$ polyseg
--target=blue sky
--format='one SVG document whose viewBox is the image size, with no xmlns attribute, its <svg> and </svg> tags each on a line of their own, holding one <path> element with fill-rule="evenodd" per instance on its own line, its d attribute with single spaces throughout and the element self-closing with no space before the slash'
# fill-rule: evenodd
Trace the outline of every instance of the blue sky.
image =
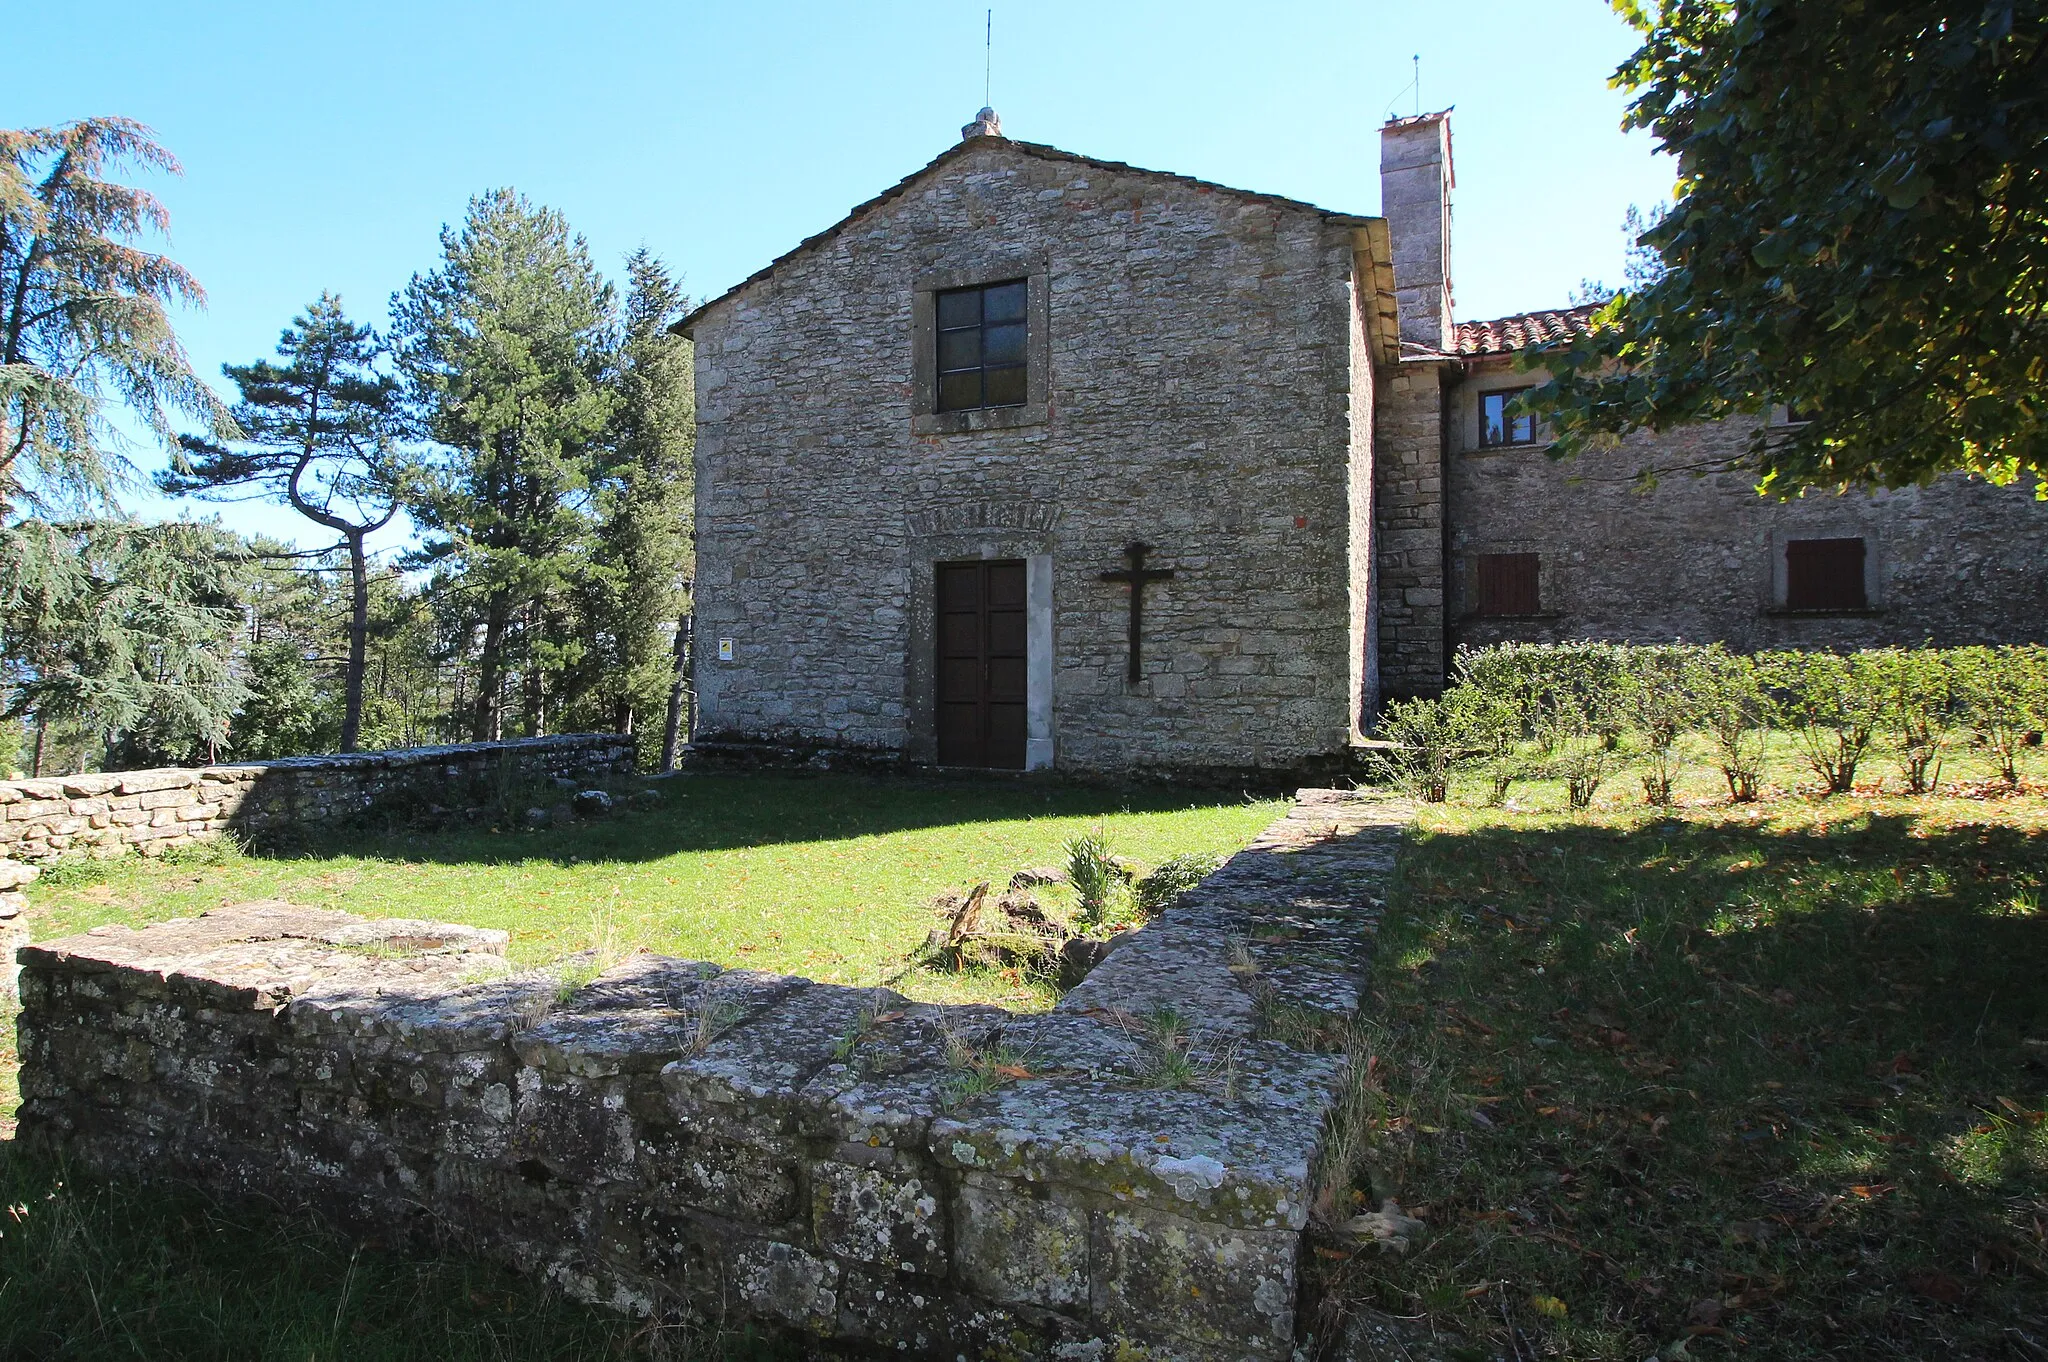
<svg viewBox="0 0 2048 1362">
<path fill-rule="evenodd" d="M 181 318 L 181 333 L 201 373 L 268 354 L 283 324 L 323 289 L 338 290 L 357 319 L 381 325 L 390 294 L 435 261 L 439 226 L 459 219 L 470 194 L 507 184 L 565 212 L 609 274 L 642 243 L 664 256 L 699 298 L 715 294 L 939 153 L 982 103 L 984 3 L 485 4 L 364 0 L 348 5 L 96 2 L 12 7 L 9 44 L 28 53 L 0 96 L 8 126 L 42 126 L 92 114 L 124 114 L 148 123 L 185 166 L 185 177 L 154 185 L 173 213 L 171 251 L 209 290 L 209 308 Z M 1326 3 L 1006 2 L 994 12 L 993 100 L 1010 136 L 1354 211 L 1377 212 L 1377 129 L 1390 110 L 1413 112 L 1411 56 L 1421 55 L 1423 107 L 1452 105 L 1456 167 L 1454 270 L 1459 318 L 1480 318 L 1560 303 L 1582 277 L 1620 278 L 1623 211 L 1667 198 L 1672 174 L 1645 135 L 1619 132 L 1624 100 L 1605 80 L 1635 44 L 1606 5 L 1589 0 Z M 289 512 L 244 506 L 224 512 L 230 525 L 317 541 Z M 178 506 L 138 493 L 129 504 L 148 515 L 176 513 Z"/>
</svg>

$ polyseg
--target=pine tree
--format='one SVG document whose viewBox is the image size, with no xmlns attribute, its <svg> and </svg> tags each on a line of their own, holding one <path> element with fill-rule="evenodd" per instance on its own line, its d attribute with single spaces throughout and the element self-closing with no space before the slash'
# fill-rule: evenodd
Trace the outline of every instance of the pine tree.
<svg viewBox="0 0 2048 1362">
<path fill-rule="evenodd" d="M 529 732 L 545 728 L 544 670 L 561 662 L 544 648 L 551 613 L 581 567 L 576 551 L 585 534 L 592 463 L 613 413 L 614 295 L 561 215 L 504 189 L 473 199 L 462 229 L 443 228 L 441 267 L 415 277 L 393 302 L 396 355 L 418 430 L 444 450 L 409 509 L 428 536 L 415 562 L 439 568 L 441 590 L 462 602 L 482 629 L 470 735 L 478 741 L 500 736 L 508 656 L 523 642 Z"/>
<path fill-rule="evenodd" d="M 588 600 L 600 703 L 592 719 L 618 732 L 631 732 L 664 705 L 675 667 L 670 634 L 687 605 L 686 594 L 693 567 L 694 380 L 689 341 L 669 333 L 668 326 L 689 309 L 684 293 L 660 260 L 643 248 L 627 258 L 628 289 L 618 382 L 619 402 L 610 433 L 597 499 L 598 517 Z"/>
<path fill-rule="evenodd" d="M 404 470 L 393 437 L 399 383 L 374 369 L 382 349 L 373 330 L 349 322 L 336 295 L 325 293 L 281 335 L 277 350 L 281 365 L 264 360 L 222 367 L 241 395 L 232 412 L 246 439 L 232 447 L 188 435 L 181 440 L 185 457 L 157 477 L 159 487 L 170 494 L 220 497 L 254 485 L 279 496 L 304 517 L 339 535 L 347 554 L 351 588 L 340 751 L 355 751 L 360 735 L 369 612 L 367 536 L 388 524 L 396 513 Z"/>
</svg>

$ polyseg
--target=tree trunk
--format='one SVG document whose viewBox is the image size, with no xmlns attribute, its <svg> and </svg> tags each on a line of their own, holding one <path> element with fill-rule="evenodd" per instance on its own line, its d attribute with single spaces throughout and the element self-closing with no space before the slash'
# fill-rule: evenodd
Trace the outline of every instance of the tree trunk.
<svg viewBox="0 0 2048 1362">
<path fill-rule="evenodd" d="M 479 661 L 479 672 L 474 702 L 472 741 L 493 741 L 497 735 L 497 703 L 502 684 L 502 657 L 504 637 L 510 611 L 509 600 L 501 593 L 494 593 L 487 606 L 486 625 Z"/>
<path fill-rule="evenodd" d="M 36 716 L 36 735 L 32 760 L 31 775 L 38 778 L 41 776 L 44 756 L 45 741 L 47 733 L 47 721 L 39 711 Z"/>
<path fill-rule="evenodd" d="M 342 752 L 354 752 L 358 747 L 364 695 L 369 596 L 364 535 L 360 532 L 350 532 L 347 537 L 351 576 L 351 608 L 348 657 L 345 676 L 345 709 L 339 747 Z"/>
<path fill-rule="evenodd" d="M 526 614 L 526 663 L 522 679 L 528 731 L 527 736 L 534 737 L 546 736 L 546 724 L 544 678 L 537 660 L 543 627 L 543 609 L 537 599 L 529 604 Z"/>
<path fill-rule="evenodd" d="M 674 671 L 669 699 L 660 768 L 663 773 L 674 771 L 683 734 L 683 714 L 688 675 L 689 652 L 692 616 L 685 612 L 678 620 L 674 652 Z"/>
</svg>

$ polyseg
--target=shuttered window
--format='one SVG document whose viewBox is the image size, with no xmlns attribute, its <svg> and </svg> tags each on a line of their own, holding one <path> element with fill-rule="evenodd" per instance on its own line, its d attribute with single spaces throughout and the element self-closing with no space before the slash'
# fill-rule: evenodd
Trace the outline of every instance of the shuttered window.
<svg viewBox="0 0 2048 1362">
<path fill-rule="evenodd" d="M 1526 616 L 1540 614 L 1539 555 L 1533 553 L 1479 554 L 1476 561 L 1476 614 L 1483 616 Z"/>
<path fill-rule="evenodd" d="M 1868 607 L 1865 579 L 1866 543 L 1861 537 L 1787 541 L 1786 546 L 1786 608 L 1792 610 L 1860 610 Z"/>
</svg>

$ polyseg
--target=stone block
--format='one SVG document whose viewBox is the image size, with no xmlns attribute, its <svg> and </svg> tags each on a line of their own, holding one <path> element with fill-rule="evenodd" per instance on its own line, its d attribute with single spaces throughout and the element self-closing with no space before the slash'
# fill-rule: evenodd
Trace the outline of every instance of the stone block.
<svg viewBox="0 0 2048 1362">
<path fill-rule="evenodd" d="M 730 971 L 719 977 L 714 1004 L 728 1007 L 735 1018 L 729 1029 L 697 1054 L 665 1066 L 661 1075 L 680 1120 L 778 1134 L 794 1130 L 801 1090 L 873 1016 L 905 1001 L 885 990 L 856 989 L 746 971 Z"/>
<path fill-rule="evenodd" d="M 639 1129 L 637 1163 L 645 1196 L 653 1202 L 682 1206 L 774 1228 L 796 1222 L 806 1211 L 799 1189 L 801 1153 L 796 1142 L 763 1136 L 744 1139 L 668 1125 L 643 1124 Z"/>
<path fill-rule="evenodd" d="M 727 1266 L 728 1288 L 753 1317 L 777 1321 L 810 1332 L 826 1335 L 835 1332 L 839 1305 L 840 1265 L 789 1243 L 769 1240 L 744 1241 L 731 1253 Z"/>
<path fill-rule="evenodd" d="M 943 1276 L 947 1270 L 943 1189 L 932 1173 L 856 1166 L 829 1161 L 815 1164 L 810 1171 L 814 1235 L 818 1248 L 838 1256 L 901 1272 Z"/>
<path fill-rule="evenodd" d="M 1062 1309 L 1086 1308 L 1090 1300 L 1089 1259 L 1092 1228 L 1089 1209 L 1060 1199 L 1056 1190 L 1040 1184 L 967 1174 L 955 1203 L 954 1246 L 956 1272 L 964 1289 L 974 1296 L 1001 1303 L 1018 1303 Z"/>
<path fill-rule="evenodd" d="M 1293 1343 L 1299 1237 L 1292 1233 L 1243 1229 L 1134 1208 L 1101 1211 L 1095 1216 L 1091 1244 L 1091 1308 L 1098 1322 L 1113 1332 L 1130 1336 L 1169 1338 L 1235 1356 L 1286 1357 Z"/>
<path fill-rule="evenodd" d="M 199 775 L 196 771 L 165 769 L 124 774 L 120 779 L 117 788 L 121 795 L 141 795 L 186 789 L 199 783 Z M 156 807 L 146 804 L 142 807 Z"/>
</svg>

